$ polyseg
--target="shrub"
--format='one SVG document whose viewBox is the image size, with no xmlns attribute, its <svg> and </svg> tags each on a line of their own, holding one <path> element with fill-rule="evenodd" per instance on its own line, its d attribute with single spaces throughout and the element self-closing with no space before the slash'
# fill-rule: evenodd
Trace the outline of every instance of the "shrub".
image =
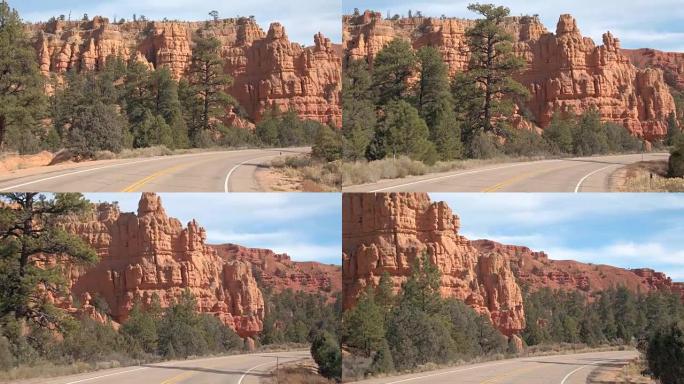
<svg viewBox="0 0 684 384">
<path fill-rule="evenodd" d="M 336 338 L 330 333 L 325 330 L 314 337 L 311 348 L 311 355 L 319 367 L 320 374 L 327 378 L 341 379 L 341 368 L 342 362 L 340 346 Z"/>
<path fill-rule="evenodd" d="M 672 152 L 668 161 L 669 173 L 670 177 L 684 177 L 684 141 L 682 141 Z"/>
<path fill-rule="evenodd" d="M 106 105 L 99 102 L 91 106 L 86 107 L 74 122 L 68 133 L 68 139 L 69 147 L 75 154 L 86 157 L 92 157 L 96 151 L 107 150 L 118 154 L 123 148 L 124 131 L 127 130 L 127 123 L 113 105 Z"/>
<path fill-rule="evenodd" d="M 674 324 L 657 329 L 649 339 L 646 356 L 648 361 L 648 366 L 653 375 L 663 384 L 680 384 L 684 383 L 684 326 L 681 324 Z"/>
</svg>

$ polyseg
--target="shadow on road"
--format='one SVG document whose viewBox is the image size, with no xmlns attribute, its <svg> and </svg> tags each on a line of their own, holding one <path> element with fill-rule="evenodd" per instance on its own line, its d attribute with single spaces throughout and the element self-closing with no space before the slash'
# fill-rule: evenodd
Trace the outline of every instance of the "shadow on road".
<svg viewBox="0 0 684 384">
<path fill-rule="evenodd" d="M 166 369 L 184 371 L 192 371 L 204 373 L 224 375 L 239 375 L 246 374 L 246 370 L 225 370 L 209 368 L 195 367 L 168 366 L 162 366 L 145 364 L 141 367 L 145 367 L 159 369 Z M 248 375 L 253 376 L 265 377 L 269 377 L 272 375 L 268 373 L 258 373 L 253 371 L 249 371 Z"/>
</svg>

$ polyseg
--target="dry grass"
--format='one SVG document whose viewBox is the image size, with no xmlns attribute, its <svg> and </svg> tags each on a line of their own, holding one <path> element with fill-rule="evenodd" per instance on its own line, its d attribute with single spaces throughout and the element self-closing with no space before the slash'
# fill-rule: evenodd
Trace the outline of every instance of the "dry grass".
<svg viewBox="0 0 684 384">
<path fill-rule="evenodd" d="M 594 370 L 587 379 L 587 384 L 655 384 L 658 382 L 643 374 L 646 367 L 645 361 L 641 358 L 637 358 L 624 365 L 613 365 L 615 364 L 604 365 Z"/>
<path fill-rule="evenodd" d="M 436 164 L 429 166 L 420 161 L 414 160 L 403 156 L 395 159 L 390 158 L 368 162 L 364 161 L 343 163 L 340 168 L 342 182 L 342 186 L 349 186 L 376 182 L 385 179 L 390 179 L 403 178 L 409 176 L 418 176 L 430 173 L 438 173 L 473 168 L 485 165 L 510 162 L 540 160 L 544 157 L 524 157 L 516 158 L 504 157 L 482 160 L 477 159 L 457 160 L 445 162 L 437 162 Z"/>
<path fill-rule="evenodd" d="M 67 365 L 58 365 L 48 362 L 40 362 L 33 365 L 24 365 L 12 368 L 6 371 L 0 371 L 0 382 L 7 382 L 13 380 L 18 380 L 36 378 L 47 378 L 63 376 L 84 373 L 104 369 L 117 368 L 121 366 L 116 360 L 111 362 L 103 362 L 95 364 L 91 364 L 82 362 L 78 362 Z"/>
<path fill-rule="evenodd" d="M 335 192 L 340 191 L 341 187 L 340 173 L 339 171 L 340 163 L 336 162 L 328 163 L 315 160 L 308 155 L 299 155 L 278 158 L 271 161 L 266 175 L 262 175 L 260 181 L 264 189 L 275 191 L 331 192 Z"/>
<path fill-rule="evenodd" d="M 278 372 L 276 378 L 276 373 L 272 371 L 272 376 L 262 379 L 261 381 L 266 384 L 330 384 L 335 383 L 335 381 L 327 379 L 319 375 L 316 370 L 315 363 L 312 367 L 312 362 L 301 363 L 283 367 Z"/>
<path fill-rule="evenodd" d="M 646 161 L 628 165 L 618 170 L 613 178 L 612 190 L 622 192 L 684 192 L 684 178 L 667 178 L 667 160 L 658 160 L 656 161 Z"/>
</svg>

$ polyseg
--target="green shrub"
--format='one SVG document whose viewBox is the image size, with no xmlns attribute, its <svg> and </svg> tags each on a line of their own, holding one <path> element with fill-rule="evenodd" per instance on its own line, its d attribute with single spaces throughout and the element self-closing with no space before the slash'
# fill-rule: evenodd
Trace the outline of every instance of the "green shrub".
<svg viewBox="0 0 684 384">
<path fill-rule="evenodd" d="M 649 368 L 655 378 L 659 379 L 662 384 L 680 384 L 684 383 L 684 326 L 681 324 L 673 324 L 656 330 L 653 335 L 649 338 L 646 356 Z"/>
<path fill-rule="evenodd" d="M 331 378 L 341 380 L 341 368 L 342 362 L 340 345 L 336 338 L 330 333 L 325 330 L 314 337 L 311 348 L 311 354 L 319 368 L 319 373 L 326 378 Z"/>
<path fill-rule="evenodd" d="M 669 171 L 669 175 L 672 177 L 684 177 L 684 141 L 682 141 L 671 153 L 668 163 Z"/>
</svg>

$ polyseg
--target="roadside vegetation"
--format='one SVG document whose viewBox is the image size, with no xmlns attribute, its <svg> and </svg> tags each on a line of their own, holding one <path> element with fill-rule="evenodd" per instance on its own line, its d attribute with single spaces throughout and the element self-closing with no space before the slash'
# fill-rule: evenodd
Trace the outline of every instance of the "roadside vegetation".
<svg viewBox="0 0 684 384">
<path fill-rule="evenodd" d="M 583 293 L 545 288 L 535 291 L 526 290 L 524 296 L 526 327 L 521 334 L 524 349 L 520 350 L 512 338 L 508 339 L 493 326 L 490 321 L 459 300 L 442 298 L 440 292 L 440 271 L 423 255 L 414 261 L 411 273 L 398 294 L 394 294 L 388 273 L 382 276 L 377 287 L 369 287 L 360 297 L 356 305 L 343 313 L 342 330 L 342 344 L 349 357 L 344 359 L 344 380 L 353 380 L 373 375 L 412 371 L 453 364 L 511 357 L 608 348 L 636 348 L 644 354 L 649 366 L 647 374 L 659 379 L 664 384 L 680 384 L 665 378 L 683 374 L 680 370 L 684 365 L 684 338 L 681 327 L 684 320 L 684 303 L 679 295 L 663 292 L 635 294 L 622 286 L 592 293 L 590 298 Z"/>
<path fill-rule="evenodd" d="M 167 68 L 151 69 L 134 55 L 127 58 L 111 56 L 94 71 L 71 71 L 62 76 L 47 79 L 40 73 L 35 50 L 30 42 L 18 13 L 2 1 L 0 8 L 0 65 L 7 76 L 0 77 L 0 153 L 32 154 L 45 150 L 54 153 L 61 149 L 69 150 L 69 157 L 78 160 L 130 155 L 156 147 L 161 155 L 191 148 L 228 148 L 284 146 L 315 146 L 314 156 L 320 159 L 335 157 L 333 146 L 340 152 L 337 130 L 315 121 L 303 120 L 293 111 L 272 110 L 252 129 L 233 126 L 234 121 L 248 122 L 247 112 L 226 92 L 234 80 L 224 73 L 219 41 L 213 37 L 207 37 L 198 32 L 193 35 L 193 50 L 187 74 L 178 82 Z"/>
<path fill-rule="evenodd" d="M 67 306 L 75 308 L 76 313 L 67 313 L 61 305 L 69 295 L 66 271 L 63 267 L 66 263 L 86 268 L 98 261 L 96 252 L 79 237 L 65 232 L 58 224 L 65 216 L 84 214 L 93 207 L 81 194 L 73 193 L 50 196 L 34 193 L 0 194 L 0 380 L 56 376 L 127 365 L 198 356 L 242 353 L 252 349 L 305 348 L 310 347 L 324 377 L 339 378 L 340 348 L 334 349 L 339 319 L 338 297 L 331 299 L 326 295 L 287 291 L 276 293 L 263 287 L 265 306 L 264 330 L 249 344 L 212 314 L 197 313 L 197 301 L 190 291 L 185 291 L 175 303 L 165 308 L 161 306 L 159 297 L 153 296 L 150 303 L 135 303 L 127 320 L 121 324 L 114 323 L 109 314 L 110 309 L 106 301 L 96 295 L 90 300 L 94 313 L 77 300 Z"/>
<path fill-rule="evenodd" d="M 364 59 L 346 64 L 342 96 L 343 110 L 344 160 L 352 164 L 343 169 L 343 184 L 376 181 L 367 175 L 392 160 L 404 157 L 423 164 L 422 168 L 430 172 L 450 168 L 444 165 L 469 159 L 498 159 L 502 161 L 513 158 L 563 156 L 579 156 L 640 151 L 644 149 L 642 141 L 634 137 L 621 125 L 601 122 L 598 111 L 590 110 L 579 116 L 571 111 L 556 114 L 548 128 L 542 134 L 536 133 L 534 118 L 524 107 L 529 92 L 513 78 L 524 66 L 524 62 L 513 53 L 511 36 L 505 32 L 502 25 L 510 9 L 489 4 L 472 4 L 467 8 L 482 17 L 466 33 L 469 50 L 472 54 L 467 70 L 451 77 L 439 52 L 433 47 L 424 47 L 416 51 L 403 39 L 394 39 L 378 53 L 371 70 Z M 388 177 L 401 177 L 417 173 L 403 169 Z"/>
</svg>

